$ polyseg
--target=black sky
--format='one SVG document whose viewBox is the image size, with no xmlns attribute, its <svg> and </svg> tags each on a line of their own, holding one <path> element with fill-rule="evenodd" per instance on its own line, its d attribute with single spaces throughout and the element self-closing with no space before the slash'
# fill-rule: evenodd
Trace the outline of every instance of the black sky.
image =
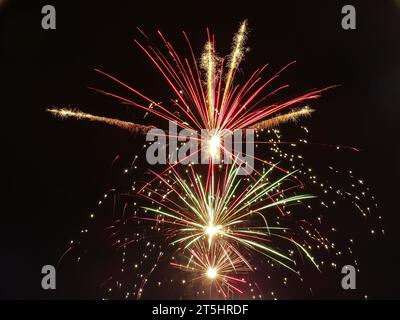
<svg viewBox="0 0 400 320">
<path fill-rule="evenodd" d="M 47 31 L 41 29 L 41 2 L 9 1 L 0 6 L 0 51 L 1 107 L 3 139 L 3 195 L 1 215 L 1 263 L 0 298 L 54 298 L 53 293 L 45 293 L 40 289 L 41 265 L 56 263 L 70 236 L 78 230 L 102 193 L 110 186 L 110 164 L 116 156 L 137 147 L 142 142 L 117 129 L 85 122 L 57 121 L 44 111 L 51 106 L 73 106 L 89 112 L 135 120 L 135 113 L 125 107 L 116 107 L 117 103 L 86 89 L 90 86 L 115 89 L 114 85 L 93 71 L 97 67 L 112 72 L 149 95 L 168 99 L 162 79 L 133 43 L 133 38 L 138 37 L 137 26 L 151 34 L 160 29 L 175 42 L 183 44 L 180 33 L 183 29 L 189 34 L 197 52 L 203 47 L 207 26 L 216 34 L 218 49 L 224 53 L 228 52 L 232 36 L 241 20 L 248 19 L 251 31 L 248 43 L 250 49 L 242 70 L 252 70 L 266 61 L 276 70 L 292 60 L 298 61 L 283 77 L 298 91 L 335 84 L 341 86 L 328 92 L 317 102 L 318 110 L 310 122 L 314 142 L 359 146 L 363 151 L 355 156 L 356 171 L 364 177 L 376 195 L 384 221 L 386 237 L 361 244 L 360 255 L 362 286 L 372 298 L 399 298 L 400 274 L 398 187 L 400 175 L 397 124 L 400 113 L 400 5 L 397 1 L 364 1 L 312 1 L 163 1 L 159 3 L 154 1 L 46 1 L 55 5 L 57 12 L 57 30 Z M 340 27 L 341 9 L 344 4 L 353 4 L 357 11 L 357 29 L 345 31 Z M 62 292 L 54 297 L 63 297 Z"/>
</svg>

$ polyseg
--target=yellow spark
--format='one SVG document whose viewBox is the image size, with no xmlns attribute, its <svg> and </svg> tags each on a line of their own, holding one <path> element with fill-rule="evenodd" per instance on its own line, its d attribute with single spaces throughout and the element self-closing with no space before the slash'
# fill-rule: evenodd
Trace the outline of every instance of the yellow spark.
<svg viewBox="0 0 400 320">
<path fill-rule="evenodd" d="M 205 71 L 207 75 L 207 97 L 209 114 L 210 128 L 214 128 L 214 114 L 215 110 L 214 101 L 214 91 L 215 79 L 216 61 L 217 59 L 214 50 L 212 42 L 207 42 L 202 56 L 202 67 Z"/>
<path fill-rule="evenodd" d="M 215 279 L 217 276 L 217 270 L 215 268 L 211 267 L 209 267 L 206 274 L 209 279 Z"/>
<path fill-rule="evenodd" d="M 210 158 L 214 159 L 218 158 L 219 152 L 219 150 L 221 146 L 221 141 L 220 137 L 217 134 L 213 134 L 208 141 L 208 149 Z"/>
<path fill-rule="evenodd" d="M 222 108 L 224 108 L 224 102 L 229 91 L 230 86 L 233 79 L 234 72 L 241 60 L 244 54 L 244 49 L 243 45 L 246 38 L 247 26 L 247 19 L 241 23 L 238 33 L 235 35 L 233 43 L 233 50 L 231 53 L 230 58 L 229 69 L 226 80 L 226 83 L 222 100 Z"/>
<path fill-rule="evenodd" d="M 209 239 L 209 243 L 211 244 L 213 237 L 219 234 L 222 228 L 221 224 L 216 226 L 210 223 L 205 229 L 205 234 L 208 235 Z"/>
<path fill-rule="evenodd" d="M 111 118 L 98 116 L 82 112 L 76 109 L 75 110 L 60 108 L 62 109 L 56 109 L 49 109 L 45 110 L 59 117 L 63 119 L 66 118 L 74 118 L 78 120 L 87 120 L 97 122 L 105 123 L 128 131 L 133 134 L 134 133 L 145 133 L 155 126 L 147 126 L 134 123 Z"/>
<path fill-rule="evenodd" d="M 299 118 L 304 117 L 310 116 L 312 112 L 314 112 L 315 111 L 307 106 L 302 108 L 294 110 L 288 113 L 282 115 L 278 115 L 274 117 L 257 123 L 249 127 L 251 129 L 270 129 L 278 126 L 278 125 L 292 121 L 293 122 L 297 121 Z"/>
</svg>

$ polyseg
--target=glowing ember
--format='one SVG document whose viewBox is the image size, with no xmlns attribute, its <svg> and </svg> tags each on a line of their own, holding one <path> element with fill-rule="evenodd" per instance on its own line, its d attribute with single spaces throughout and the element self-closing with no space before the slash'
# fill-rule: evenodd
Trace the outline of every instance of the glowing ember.
<svg viewBox="0 0 400 320">
<path fill-rule="evenodd" d="M 214 279 L 217 275 L 217 270 L 215 268 L 211 267 L 207 270 L 207 277 L 211 279 Z"/>
</svg>

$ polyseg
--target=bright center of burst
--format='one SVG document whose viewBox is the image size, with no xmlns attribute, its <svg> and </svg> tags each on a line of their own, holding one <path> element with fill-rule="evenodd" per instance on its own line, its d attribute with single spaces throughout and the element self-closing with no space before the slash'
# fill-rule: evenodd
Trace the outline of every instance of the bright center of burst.
<svg viewBox="0 0 400 320">
<path fill-rule="evenodd" d="M 215 158 L 218 156 L 221 142 L 221 140 L 219 136 L 215 134 L 216 135 L 211 136 L 209 140 L 208 139 L 209 154 L 211 158 Z"/>
<path fill-rule="evenodd" d="M 220 232 L 221 227 L 220 225 L 216 226 L 211 224 L 205 228 L 205 233 L 209 236 L 209 240 L 211 243 L 212 238 Z"/>
<path fill-rule="evenodd" d="M 213 279 L 217 276 L 217 270 L 215 268 L 211 267 L 207 270 L 207 274 L 206 272 L 208 278 Z"/>
</svg>

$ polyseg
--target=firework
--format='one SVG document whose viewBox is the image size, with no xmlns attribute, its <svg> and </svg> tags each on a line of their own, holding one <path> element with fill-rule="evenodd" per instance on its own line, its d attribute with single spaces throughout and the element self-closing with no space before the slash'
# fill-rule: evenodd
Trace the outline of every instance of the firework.
<svg viewBox="0 0 400 320">
<path fill-rule="evenodd" d="M 237 174 L 239 169 L 235 164 L 224 170 L 224 176 L 216 181 L 214 175 L 208 176 L 205 183 L 191 166 L 189 177 L 180 175 L 174 168 L 168 178 L 157 174 L 157 179 L 165 185 L 165 191 L 160 187 L 153 189 L 146 185 L 141 195 L 153 203 L 153 207 L 143 207 L 147 212 L 157 215 L 155 220 L 159 219 L 171 227 L 171 244 L 176 244 L 185 249 L 190 249 L 200 243 L 207 242 L 210 249 L 215 245 L 223 247 L 230 246 L 249 268 L 251 264 L 240 252 L 242 248 L 258 252 L 265 256 L 294 271 L 295 261 L 274 247 L 274 241 L 278 239 L 288 241 L 303 252 L 308 259 L 317 267 L 311 255 L 304 249 L 300 243 L 290 236 L 290 230 L 284 227 L 271 225 L 268 221 L 274 217 L 274 212 L 285 214 L 281 207 L 301 202 L 315 196 L 304 194 L 286 196 L 286 193 L 302 186 L 293 177 L 294 172 L 281 177 L 275 181 L 271 181 L 270 176 L 274 166 L 262 174 L 253 176 L 245 183 Z M 292 177 L 292 185 L 285 186 Z"/>
<path fill-rule="evenodd" d="M 160 103 L 138 91 L 116 77 L 98 69 L 94 70 L 109 78 L 123 87 L 136 96 L 135 100 L 103 90 L 93 89 L 122 103 L 146 111 L 145 116 L 151 114 L 174 123 L 180 128 L 198 131 L 206 128 L 210 134 L 206 137 L 200 136 L 201 145 L 205 150 L 211 163 L 219 161 L 218 157 L 222 152 L 229 157 L 228 161 L 243 161 L 240 157 L 223 147 L 222 141 L 227 134 L 239 129 L 268 129 L 290 121 L 295 121 L 305 116 L 309 116 L 313 110 L 308 107 L 294 108 L 301 104 L 319 98 L 322 92 L 332 87 L 311 91 L 279 103 L 267 101 L 289 85 L 283 85 L 267 93 L 267 89 L 292 62 L 280 70 L 267 80 L 263 80 L 262 75 L 268 65 L 256 69 L 248 79 L 241 84 L 235 84 L 235 77 L 246 52 L 245 41 L 247 37 L 247 20 L 240 24 L 239 29 L 233 39 L 232 50 L 228 56 L 222 58 L 217 56 L 215 46 L 215 37 L 207 31 L 208 39 L 206 43 L 199 63 L 195 56 L 189 39 L 185 32 L 183 34 L 190 51 L 190 57 L 182 58 L 161 32 L 157 32 L 166 50 L 166 53 L 154 46 L 146 35 L 139 29 L 147 41 L 145 45 L 135 39 L 137 44 L 165 79 L 174 96 L 169 104 Z M 105 117 L 101 117 L 77 111 L 55 108 L 48 110 L 54 114 L 63 117 L 70 117 L 105 123 L 127 130 L 131 133 L 146 133 L 153 127 Z M 293 110 L 283 114 L 279 113 L 293 106 Z M 175 135 L 170 131 L 166 136 Z M 176 164 L 172 164 L 164 172 L 168 170 Z M 248 154 L 252 159 L 255 155 Z M 186 158 L 197 155 L 191 154 Z"/>
<path fill-rule="evenodd" d="M 189 282 L 208 284 L 225 298 L 244 292 L 243 287 L 260 264 L 279 265 L 301 277 L 300 267 L 305 260 L 320 271 L 328 261 L 314 255 L 321 250 L 332 251 L 337 256 L 342 256 L 342 250 L 323 231 L 328 223 L 322 223 L 323 214 L 309 215 L 300 213 L 313 208 L 310 203 L 319 202 L 320 207 L 327 209 L 336 205 L 336 198 L 341 198 L 351 202 L 366 217 L 371 209 L 360 204 L 366 197 L 365 191 L 360 191 L 351 183 L 352 190 L 337 188 L 329 183 L 320 181 L 298 152 L 299 146 L 308 144 L 306 139 L 290 142 L 283 141 L 279 130 L 274 129 L 283 123 L 292 122 L 311 115 L 313 109 L 303 105 L 320 97 L 321 93 L 331 87 L 311 91 L 277 103 L 269 100 L 288 85 L 266 91 L 272 83 L 291 63 L 266 80 L 261 79 L 267 65 L 256 70 L 241 84 L 236 84 L 236 74 L 246 52 L 247 22 L 243 21 L 234 37 L 231 52 L 227 57 L 219 57 L 216 52 L 215 37 L 207 31 L 208 40 L 199 60 L 194 54 L 188 36 L 184 33 L 190 52 L 190 58 L 182 58 L 162 33 L 157 32 L 166 49 L 166 53 L 154 46 L 145 34 L 146 44 L 135 41 L 165 79 L 173 94 L 170 104 L 162 103 L 148 97 L 119 79 L 101 70 L 95 70 L 121 85 L 137 98 L 132 99 L 102 90 L 94 89 L 123 103 L 168 121 L 175 122 L 180 128 L 194 130 L 208 129 L 211 134 L 200 139 L 211 160 L 203 173 L 201 166 L 188 165 L 183 171 L 177 162 L 158 173 L 152 171 L 153 179 L 145 182 L 138 192 L 134 181 L 128 195 L 134 198 L 134 216 L 124 217 L 129 203 L 124 204 L 123 216 L 115 220 L 108 230 L 112 230 L 111 238 L 115 246 L 123 249 L 123 266 L 126 262 L 126 254 L 130 245 L 145 241 L 146 250 L 154 255 L 154 263 L 145 271 L 137 272 L 134 294 L 139 299 L 151 276 L 162 263 L 162 259 L 170 258 L 169 265 L 189 273 Z M 222 141 L 228 132 L 245 128 L 265 130 L 273 138 L 260 142 L 269 146 L 269 153 L 261 158 L 255 157 L 262 165 L 250 175 L 244 177 L 237 174 L 243 162 L 232 153 L 229 154 L 234 163 L 216 164 L 221 151 L 230 152 L 224 148 Z M 77 110 L 51 108 L 47 110 L 58 117 L 82 119 L 104 123 L 127 130 L 131 133 L 145 134 L 153 127 L 121 120 L 93 115 Z M 116 226 L 124 227 L 128 220 L 134 220 L 142 230 L 127 237 Z M 149 230 L 158 232 L 160 237 L 167 240 L 162 246 L 147 240 Z M 136 270 L 149 256 L 143 252 L 133 266 Z M 302 193 L 308 185 L 318 186 L 317 192 Z M 281 167 L 281 163 L 288 161 L 290 170 Z M 283 146 L 294 147 L 292 151 L 282 150 Z M 164 250 L 166 246 L 174 252 L 168 255 Z M 138 198 L 147 203 L 137 205 Z M 116 280 L 116 286 L 121 288 L 121 282 Z M 336 264 L 333 260 L 330 265 L 336 269 Z M 336 228 L 330 226 L 330 231 L 336 232 Z M 347 250 L 353 252 L 349 244 Z"/>
<path fill-rule="evenodd" d="M 180 263 L 172 262 L 169 264 L 174 267 L 190 273 L 192 275 L 190 278 L 192 282 L 201 281 L 208 283 L 215 287 L 218 293 L 222 295 L 224 298 L 228 298 L 231 293 L 237 293 L 242 294 L 243 292 L 240 287 L 241 285 L 246 284 L 246 280 L 243 278 L 251 269 L 250 267 L 243 263 L 243 259 L 231 245 L 223 246 L 213 246 L 211 249 L 197 242 L 196 245 L 187 250 L 187 254 L 183 254 L 185 262 Z"/>
<path fill-rule="evenodd" d="M 120 259 L 114 263 L 117 269 L 106 272 L 113 276 L 104 283 L 105 297 L 148 298 L 157 292 L 168 292 L 168 296 L 205 298 L 217 295 L 228 299 L 238 295 L 254 299 L 258 298 L 286 296 L 299 284 L 298 291 L 309 285 L 304 277 L 307 265 L 320 270 L 327 277 L 329 272 L 338 273 L 338 267 L 349 262 L 357 266 L 357 259 L 353 256 L 357 237 L 353 234 L 346 233 L 338 219 L 343 218 L 345 223 L 348 215 L 338 215 L 343 209 L 350 213 L 352 204 L 362 224 L 372 218 L 371 211 L 377 206 L 364 181 L 349 171 L 340 171 L 333 168 L 312 168 L 300 150 L 311 147 L 308 128 L 300 127 L 295 135 L 296 141 L 286 142 L 280 130 L 265 130 L 268 151 L 264 168 L 247 177 L 237 177 L 237 164 L 219 166 L 213 165 L 215 172 L 210 176 L 206 166 L 177 167 L 164 174 L 153 173 L 157 178 L 150 186 L 142 176 L 142 166 L 137 163 L 137 156 L 132 164 L 122 171 L 131 186 L 131 190 L 108 193 L 101 199 L 96 217 L 112 212 L 112 224 L 104 228 L 111 234 L 107 237 L 120 254 Z M 75 253 L 79 259 L 87 250 L 82 240 L 76 240 L 67 251 L 68 255 Z M 290 167 L 292 171 L 285 174 L 267 163 L 278 162 L 283 166 Z M 81 231 L 83 238 L 94 232 L 85 228 Z M 380 230 L 375 225 L 370 234 L 375 238 Z M 138 184 L 139 180 L 148 185 L 142 190 Z M 312 199 L 308 194 L 316 194 L 319 198 Z M 170 290 L 169 284 L 173 284 L 174 294 Z"/>
<path fill-rule="evenodd" d="M 311 91 L 281 103 L 266 102 L 269 98 L 288 86 L 282 86 L 268 93 L 264 91 L 290 64 L 281 69 L 269 79 L 263 81 L 261 76 L 267 65 L 258 69 L 241 85 L 234 85 L 235 76 L 246 51 L 245 44 L 248 23 L 244 20 L 233 40 L 232 51 L 227 57 L 221 58 L 216 55 L 214 36 L 208 33 L 208 41 L 201 56 L 201 62 L 199 67 L 186 32 L 184 35 L 191 53 L 191 58 L 181 58 L 170 42 L 168 42 L 162 33 L 158 33 L 167 51 L 167 55 L 150 43 L 150 39 L 143 33 L 148 42 L 147 46 L 136 40 L 135 41 L 165 79 L 175 97 L 171 101 L 170 105 L 166 106 L 152 99 L 115 77 L 98 69 L 94 69 L 99 73 L 106 76 L 122 86 L 139 98 L 139 102 L 103 90 L 93 89 L 101 93 L 112 97 L 125 104 L 138 108 L 163 119 L 175 122 L 182 128 L 198 130 L 205 129 L 214 130 L 219 139 L 225 130 L 233 131 L 234 129 L 269 127 L 297 119 L 301 116 L 311 114 L 310 109 L 300 109 L 267 121 L 268 118 L 285 109 L 319 98 L 321 93 L 331 87 Z M 104 122 L 128 129 L 130 132 L 131 124 L 120 126 L 118 121 L 91 115 L 83 117 L 93 121 Z M 65 113 L 65 110 L 52 109 L 52 113 Z M 83 118 L 79 114 L 75 115 L 71 113 L 70 117 Z M 139 132 L 147 132 L 139 129 Z"/>
</svg>

